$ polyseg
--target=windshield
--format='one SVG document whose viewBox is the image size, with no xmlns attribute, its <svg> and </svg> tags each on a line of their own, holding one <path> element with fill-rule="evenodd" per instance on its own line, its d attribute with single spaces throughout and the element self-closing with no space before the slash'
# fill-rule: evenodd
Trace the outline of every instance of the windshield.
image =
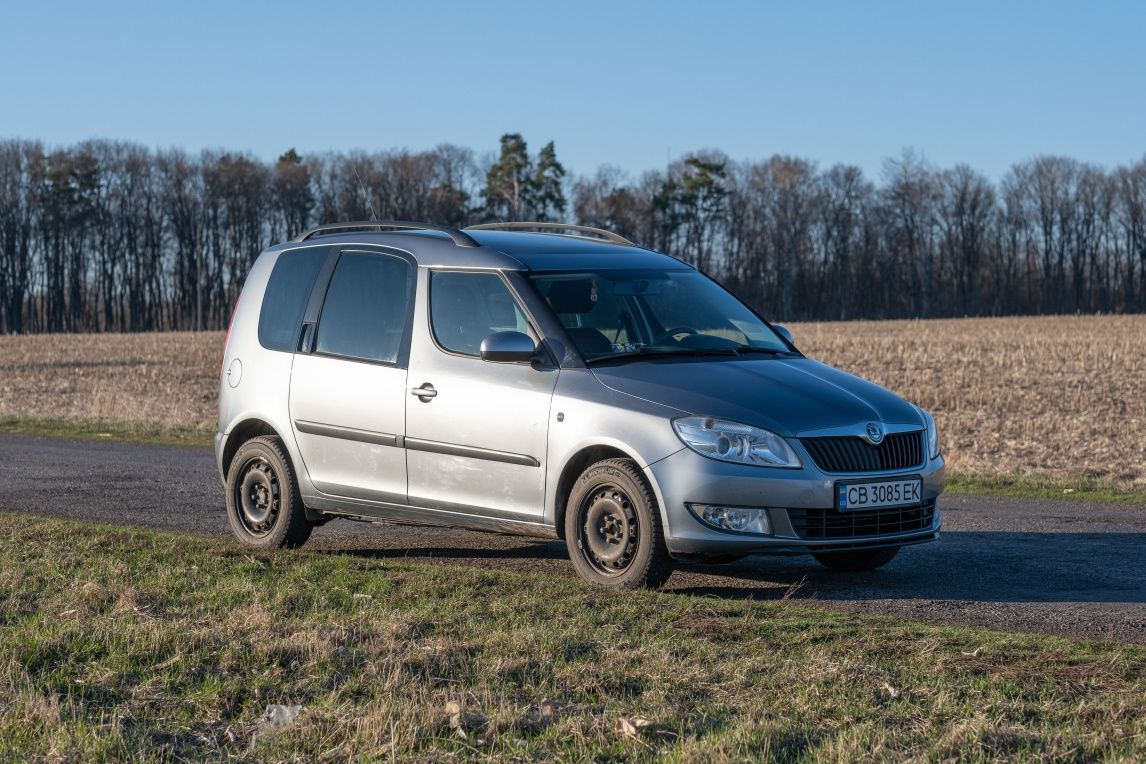
<svg viewBox="0 0 1146 764">
<path fill-rule="evenodd" d="M 533 274 L 533 281 L 563 325 L 570 338 L 587 362 L 652 354 L 713 355 L 749 353 L 786 354 L 791 351 L 782 339 L 737 299 L 703 274 L 690 270 L 668 271 L 628 271 L 603 269 L 594 271 Z"/>
</svg>

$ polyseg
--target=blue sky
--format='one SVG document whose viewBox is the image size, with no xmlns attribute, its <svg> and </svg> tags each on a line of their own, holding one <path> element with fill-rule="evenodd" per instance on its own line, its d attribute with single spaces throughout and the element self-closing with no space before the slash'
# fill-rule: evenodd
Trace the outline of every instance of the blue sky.
<svg viewBox="0 0 1146 764">
<path fill-rule="evenodd" d="M 877 175 L 883 159 L 911 146 L 941 167 L 964 161 L 997 179 L 1011 163 L 1040 153 L 1059 153 L 1108 166 L 1141 158 L 1146 152 L 1146 3 L 968 2 L 691 2 L 687 3 L 313 2 L 58 3 L 0 0 L 0 137 L 28 137 L 59 145 L 93 137 L 128 139 L 155 146 L 240 148 L 270 159 L 293 145 L 302 153 L 332 149 L 427 148 L 444 141 L 490 151 L 503 131 L 521 131 L 534 148 L 552 139 L 568 169 L 585 173 L 606 162 L 637 174 L 692 150 L 715 147 L 738 159 L 792 153 L 826 165 L 849 161 Z"/>
</svg>

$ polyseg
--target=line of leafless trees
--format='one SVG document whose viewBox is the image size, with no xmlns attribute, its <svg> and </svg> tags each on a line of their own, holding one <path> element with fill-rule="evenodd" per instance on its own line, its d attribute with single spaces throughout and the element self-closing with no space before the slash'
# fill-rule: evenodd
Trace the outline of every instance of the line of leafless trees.
<svg viewBox="0 0 1146 764">
<path fill-rule="evenodd" d="M 877 181 L 850 165 L 821 168 L 806 159 L 778 155 L 762 161 L 734 161 L 715 151 L 700 152 L 634 179 L 608 166 L 590 176 L 567 177 L 551 143 L 531 157 L 521 136 L 512 133 L 487 158 L 451 144 L 428 151 L 355 152 L 302 156 L 291 150 L 269 164 L 242 152 L 154 150 L 132 143 L 93 141 L 56 149 L 23 139 L 0 141 L 0 332 L 214 329 L 224 327 L 246 269 L 262 248 L 316 223 L 372 217 L 429 221 L 458 226 L 493 219 L 563 220 L 608 228 L 652 248 L 676 254 L 720 279 L 771 318 L 789 320 L 1146 311 L 1146 160 L 1109 170 L 1063 157 L 1043 156 L 1016 164 L 996 183 L 969 167 L 935 168 L 910 151 L 887 162 Z"/>
</svg>

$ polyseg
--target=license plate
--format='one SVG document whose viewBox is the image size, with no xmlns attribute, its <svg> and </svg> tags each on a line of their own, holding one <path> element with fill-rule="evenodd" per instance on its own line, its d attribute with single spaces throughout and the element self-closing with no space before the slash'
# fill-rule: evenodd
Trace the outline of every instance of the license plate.
<svg viewBox="0 0 1146 764">
<path fill-rule="evenodd" d="M 920 478 L 902 480 L 837 484 L 837 509 L 842 510 L 856 510 L 917 505 L 922 504 L 921 493 L 922 482 Z"/>
</svg>

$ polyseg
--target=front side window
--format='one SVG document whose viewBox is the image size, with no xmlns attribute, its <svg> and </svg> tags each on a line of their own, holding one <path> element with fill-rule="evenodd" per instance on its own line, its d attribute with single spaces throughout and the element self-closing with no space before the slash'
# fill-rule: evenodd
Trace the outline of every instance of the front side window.
<svg viewBox="0 0 1146 764">
<path fill-rule="evenodd" d="M 536 273 L 531 278 L 586 361 L 653 354 L 735 354 L 753 352 L 785 355 L 791 351 L 783 340 L 739 300 L 701 273 L 691 270 L 629 271 L 604 269 L 590 272 Z"/>
<path fill-rule="evenodd" d="M 329 285 L 319 321 L 315 348 L 316 352 L 359 360 L 396 364 L 402 346 L 414 287 L 414 270 L 404 259 L 382 254 L 347 252 L 340 255 Z"/>
<path fill-rule="evenodd" d="M 300 336 L 303 314 L 310 296 L 315 278 L 330 251 L 330 247 L 306 247 L 281 253 L 276 261 L 265 290 L 261 306 L 258 333 L 260 344 L 267 349 L 294 352 Z"/>
<path fill-rule="evenodd" d="M 431 276 L 430 293 L 432 331 L 438 343 L 447 350 L 467 355 L 479 356 L 481 341 L 495 332 L 516 331 L 529 335 L 536 342 L 537 338 L 509 289 L 499 276 L 493 273 L 433 272 Z"/>
</svg>

